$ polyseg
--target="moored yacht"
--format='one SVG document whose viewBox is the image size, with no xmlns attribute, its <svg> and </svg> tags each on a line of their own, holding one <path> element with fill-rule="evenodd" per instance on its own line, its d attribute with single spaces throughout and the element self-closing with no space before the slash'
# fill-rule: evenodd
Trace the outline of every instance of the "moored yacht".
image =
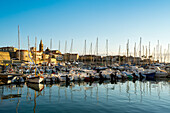
<svg viewBox="0 0 170 113">
<path fill-rule="evenodd" d="M 164 70 L 160 69 L 160 67 L 152 66 L 150 67 L 149 68 L 150 73 L 151 72 L 155 72 L 155 77 L 161 78 L 164 77 L 165 77 L 169 74 Z"/>
<path fill-rule="evenodd" d="M 30 75 L 28 76 L 27 76 L 26 80 L 27 82 L 36 83 L 41 83 L 44 79 L 44 77 L 39 75 Z"/>
</svg>

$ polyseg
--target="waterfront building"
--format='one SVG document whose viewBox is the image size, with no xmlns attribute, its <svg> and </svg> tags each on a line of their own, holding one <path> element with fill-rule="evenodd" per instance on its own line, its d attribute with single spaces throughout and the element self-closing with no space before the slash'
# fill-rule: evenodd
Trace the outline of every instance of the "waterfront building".
<svg viewBox="0 0 170 113">
<path fill-rule="evenodd" d="M 47 46 L 47 48 L 44 53 L 46 54 L 50 54 L 50 50 Z"/>
<path fill-rule="evenodd" d="M 1 46 L 0 51 L 9 52 L 16 52 L 18 49 L 14 47 L 2 47 Z"/>
<path fill-rule="evenodd" d="M 60 51 L 58 50 L 50 50 L 47 46 L 47 48 L 44 53 L 45 54 L 44 58 L 47 59 L 47 57 L 55 58 L 57 61 L 61 61 L 63 58 L 63 57 Z"/>
<path fill-rule="evenodd" d="M 9 52 L 6 52 L 0 51 L 0 64 L 5 60 L 10 60 L 10 56 Z"/>
<path fill-rule="evenodd" d="M 58 50 L 51 50 L 51 53 L 54 54 L 60 54 L 62 53 Z"/>
<path fill-rule="evenodd" d="M 63 60 L 65 61 L 74 62 L 72 61 L 77 61 L 79 59 L 79 55 L 77 53 L 73 54 L 74 53 L 67 53 L 63 54 Z"/>
<path fill-rule="evenodd" d="M 0 51 L 7 52 L 9 52 L 11 60 L 12 59 L 16 59 L 16 52 L 18 49 L 14 47 L 2 47 L 1 46 Z"/>
<path fill-rule="evenodd" d="M 39 51 L 42 52 L 43 52 L 43 43 L 41 39 L 39 46 Z"/>
<path fill-rule="evenodd" d="M 51 50 L 52 56 L 52 58 L 54 58 L 58 61 L 62 61 L 63 59 L 63 57 L 60 51 L 58 50 Z"/>
<path fill-rule="evenodd" d="M 43 52 L 39 51 L 36 51 L 36 54 L 34 50 L 34 52 L 32 52 L 33 59 L 35 60 L 35 54 L 36 56 L 36 60 L 42 60 Z"/>
<path fill-rule="evenodd" d="M 117 63 L 118 57 L 116 56 L 104 56 L 102 59 L 102 63 L 106 65 L 112 65 L 113 63 Z"/>
<path fill-rule="evenodd" d="M 102 63 L 102 59 L 103 57 L 102 56 L 90 55 L 83 55 L 79 56 L 79 62 L 84 62 L 85 64 L 94 65 L 101 65 Z"/>
<path fill-rule="evenodd" d="M 36 51 L 36 48 L 34 47 L 30 47 L 30 51 L 32 52 Z"/>
<path fill-rule="evenodd" d="M 28 56 L 28 50 L 20 50 L 20 52 L 19 52 L 19 50 L 16 51 L 16 58 L 19 59 L 19 56 L 20 56 L 20 60 L 23 60 L 23 61 L 31 61 L 31 59 L 29 58 L 29 56 Z M 31 52 L 29 52 L 31 58 L 32 56 Z M 19 54 L 20 53 L 20 54 Z"/>
<path fill-rule="evenodd" d="M 95 58 L 95 55 L 80 55 L 79 57 L 79 61 L 82 62 L 93 62 Z"/>
<path fill-rule="evenodd" d="M 43 58 L 42 56 L 43 60 L 47 60 L 49 58 L 49 54 L 43 54 Z"/>
</svg>

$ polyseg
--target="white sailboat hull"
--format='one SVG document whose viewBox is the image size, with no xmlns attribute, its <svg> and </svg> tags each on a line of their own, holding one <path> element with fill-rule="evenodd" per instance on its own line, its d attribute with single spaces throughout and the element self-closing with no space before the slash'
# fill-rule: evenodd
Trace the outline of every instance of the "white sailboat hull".
<svg viewBox="0 0 170 113">
<path fill-rule="evenodd" d="M 44 79 L 44 77 L 39 76 L 37 77 L 33 77 L 27 78 L 27 82 L 36 83 L 41 83 Z"/>
</svg>

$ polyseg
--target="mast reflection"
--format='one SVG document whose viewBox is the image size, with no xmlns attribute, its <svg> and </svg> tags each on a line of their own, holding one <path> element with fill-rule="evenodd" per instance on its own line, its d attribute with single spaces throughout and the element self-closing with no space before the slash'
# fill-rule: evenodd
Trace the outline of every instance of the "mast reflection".
<svg viewBox="0 0 170 113">
<path fill-rule="evenodd" d="M 36 109 L 37 101 L 36 103 L 37 96 L 38 98 L 41 94 L 41 92 L 44 88 L 44 85 L 42 84 L 31 83 L 27 83 L 27 87 L 32 88 L 30 89 L 34 90 L 34 108 L 33 109 L 34 113 L 35 113 Z M 38 96 L 37 94 L 38 91 Z M 28 92 L 27 94 L 29 94 Z"/>
<path fill-rule="evenodd" d="M 91 101 L 97 104 L 104 101 L 108 103 L 120 98 L 121 100 L 123 97 L 123 101 L 131 102 L 136 101 L 143 103 L 146 96 L 149 98 L 152 98 L 163 99 L 165 94 L 170 94 L 170 79 L 157 79 L 153 80 L 140 80 L 142 81 L 137 80 L 133 81 L 134 80 L 123 81 L 125 80 L 117 80 L 116 82 L 106 81 L 84 82 L 68 82 L 70 83 L 62 82 L 54 84 L 36 84 L 30 83 L 24 84 L 28 87 L 22 87 L 25 85 L 12 85 L 14 84 L 0 86 L 0 90 L 1 104 L 3 104 L 3 100 L 8 101 L 12 103 L 12 101 L 16 101 L 15 105 L 16 107 L 16 112 L 19 112 L 21 104 L 19 104 L 26 101 L 21 101 L 21 98 L 26 100 L 27 104 L 31 104 L 34 100 L 34 105 L 31 107 L 35 113 L 36 111 L 36 106 L 42 103 L 37 103 L 40 98 L 37 97 L 42 96 L 44 97 L 42 98 L 49 100 L 49 104 L 53 102 L 57 103 L 66 102 L 84 101 L 88 102 Z"/>
</svg>

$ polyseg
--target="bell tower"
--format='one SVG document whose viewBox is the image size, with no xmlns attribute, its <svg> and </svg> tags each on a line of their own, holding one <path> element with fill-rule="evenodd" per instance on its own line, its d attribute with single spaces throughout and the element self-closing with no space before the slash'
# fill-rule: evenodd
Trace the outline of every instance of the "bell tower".
<svg viewBox="0 0 170 113">
<path fill-rule="evenodd" d="M 41 39 L 39 46 L 39 51 L 42 52 L 43 52 L 43 44 Z"/>
</svg>

